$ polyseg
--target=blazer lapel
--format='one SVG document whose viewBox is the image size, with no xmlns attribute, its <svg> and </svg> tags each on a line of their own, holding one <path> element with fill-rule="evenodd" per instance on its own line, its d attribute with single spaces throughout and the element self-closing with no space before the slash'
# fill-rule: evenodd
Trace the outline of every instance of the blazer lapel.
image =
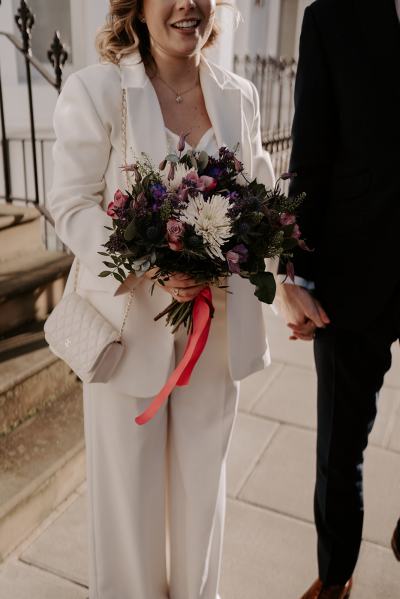
<svg viewBox="0 0 400 599">
<path fill-rule="evenodd" d="M 127 90 L 127 161 L 132 162 L 136 159 L 141 159 L 141 154 L 146 154 L 156 169 L 168 152 L 168 148 L 164 122 L 159 102 L 155 91 L 145 71 L 144 64 L 139 62 L 140 58 L 134 53 L 121 61 L 121 87 Z"/>
<path fill-rule="evenodd" d="M 205 104 L 216 138 L 219 147 L 224 145 L 230 149 L 234 149 L 239 144 L 239 157 L 242 156 L 243 135 L 242 108 L 242 94 L 240 88 L 232 87 L 225 80 L 220 81 L 210 65 L 204 57 L 202 57 L 200 68 L 200 78 Z"/>
</svg>

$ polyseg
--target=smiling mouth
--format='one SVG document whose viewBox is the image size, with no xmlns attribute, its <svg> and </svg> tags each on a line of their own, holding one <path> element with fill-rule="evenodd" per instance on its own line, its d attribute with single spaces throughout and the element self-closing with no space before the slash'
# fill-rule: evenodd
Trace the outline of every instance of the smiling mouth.
<svg viewBox="0 0 400 599">
<path fill-rule="evenodd" d="M 172 27 L 182 30 L 193 29 L 197 28 L 200 24 L 201 20 L 199 19 L 186 19 L 188 20 L 183 20 L 179 22 L 172 24 Z"/>
</svg>

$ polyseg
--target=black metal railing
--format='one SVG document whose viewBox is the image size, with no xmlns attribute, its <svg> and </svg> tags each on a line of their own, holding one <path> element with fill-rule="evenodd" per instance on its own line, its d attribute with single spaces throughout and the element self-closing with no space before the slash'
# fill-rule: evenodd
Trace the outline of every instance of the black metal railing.
<svg viewBox="0 0 400 599">
<path fill-rule="evenodd" d="M 54 75 L 47 70 L 32 54 L 31 42 L 32 32 L 35 22 L 35 17 L 25 0 L 21 0 L 15 19 L 16 24 L 21 34 L 21 41 L 14 35 L 0 30 L 0 35 L 6 38 L 24 57 L 29 110 L 29 124 L 30 134 L 29 138 L 7 137 L 5 109 L 1 81 L 1 64 L 0 68 L 0 113 L 2 164 L 4 187 L 4 194 L 0 193 L 0 198 L 8 203 L 21 202 L 34 204 L 49 222 L 53 222 L 46 208 L 44 200 L 46 193 L 45 150 L 46 139 L 38 137 L 36 133 L 33 99 L 33 90 L 31 72 L 32 67 L 40 74 L 42 78 L 59 93 L 61 88 L 63 68 L 68 58 L 68 53 L 61 41 L 59 31 L 55 32 L 53 40 L 48 52 L 48 58 L 53 68 Z M 23 192 L 21 196 L 14 193 L 14 189 L 10 156 L 12 147 L 20 144 L 21 149 L 23 180 Z M 33 194 L 30 195 L 28 181 L 30 174 L 33 182 Z"/>
<path fill-rule="evenodd" d="M 251 80 L 255 85 L 259 93 L 260 99 L 261 126 L 264 148 L 270 153 L 276 174 L 280 174 L 288 170 L 291 145 L 291 128 L 294 107 L 293 102 L 294 83 L 296 72 L 296 60 L 291 60 L 257 56 L 253 58 L 249 56 L 242 57 L 234 56 L 234 68 L 235 72 Z"/>
</svg>

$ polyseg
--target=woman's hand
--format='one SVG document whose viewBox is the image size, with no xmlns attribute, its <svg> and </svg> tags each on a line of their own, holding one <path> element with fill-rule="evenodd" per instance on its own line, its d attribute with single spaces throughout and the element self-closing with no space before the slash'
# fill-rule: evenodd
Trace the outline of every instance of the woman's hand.
<svg viewBox="0 0 400 599">
<path fill-rule="evenodd" d="M 200 284 L 188 276 L 182 273 L 174 273 L 166 279 L 163 279 L 163 285 L 158 281 L 161 288 L 168 293 L 177 301 L 181 303 L 189 302 L 195 299 L 200 292 L 207 286 L 204 282 Z M 144 275 L 151 280 L 157 272 L 157 269 L 153 269 L 149 271 Z"/>
</svg>

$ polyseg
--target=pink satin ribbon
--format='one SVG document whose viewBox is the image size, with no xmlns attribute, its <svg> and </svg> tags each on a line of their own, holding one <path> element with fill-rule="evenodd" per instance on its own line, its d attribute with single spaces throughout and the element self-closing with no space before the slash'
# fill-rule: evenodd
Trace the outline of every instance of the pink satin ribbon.
<svg viewBox="0 0 400 599">
<path fill-rule="evenodd" d="M 208 287 L 199 293 L 195 300 L 193 311 L 193 328 L 188 340 L 183 357 L 160 392 L 153 400 L 149 407 L 142 414 L 135 418 L 136 424 L 143 425 L 152 419 L 165 402 L 173 390 L 177 386 L 185 386 L 189 384 L 192 372 L 206 345 L 210 329 L 214 308 L 212 302 L 212 294 L 210 288 Z"/>
</svg>

